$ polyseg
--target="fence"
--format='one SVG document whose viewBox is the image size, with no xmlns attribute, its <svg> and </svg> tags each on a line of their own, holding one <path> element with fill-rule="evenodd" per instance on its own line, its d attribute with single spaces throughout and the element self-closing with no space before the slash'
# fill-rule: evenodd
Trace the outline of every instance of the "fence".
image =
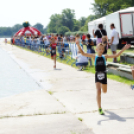
<svg viewBox="0 0 134 134">
<path fill-rule="evenodd" d="M 51 48 L 50 45 L 45 45 L 44 42 L 38 41 L 40 40 L 36 40 L 30 41 L 32 40 L 27 40 L 25 41 L 20 39 L 16 39 L 15 41 L 15 45 L 28 49 L 33 50 L 31 51 L 35 51 L 39 53 L 41 53 L 42 51 L 43 55 L 50 55 Z M 58 54 L 57 59 L 61 58 L 59 59 L 63 60 L 67 60 L 67 64 L 71 59 L 75 59 L 75 63 L 74 61 L 71 65 L 73 66 L 76 62 L 76 58 L 78 49 L 75 43 L 73 42 L 65 42 L 64 45 L 57 45 L 57 52 Z"/>
</svg>

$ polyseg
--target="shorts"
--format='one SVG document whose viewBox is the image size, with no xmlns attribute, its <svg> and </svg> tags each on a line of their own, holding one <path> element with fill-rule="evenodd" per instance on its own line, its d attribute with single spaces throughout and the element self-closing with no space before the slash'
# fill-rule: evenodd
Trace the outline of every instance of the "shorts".
<svg viewBox="0 0 134 134">
<path fill-rule="evenodd" d="M 84 63 L 76 63 L 76 66 L 87 66 L 88 65 L 88 61 L 86 64 L 86 62 Z"/>
<path fill-rule="evenodd" d="M 99 83 L 103 84 L 107 84 L 107 73 L 105 72 L 96 72 L 95 75 L 95 83 L 99 82 Z"/>
<path fill-rule="evenodd" d="M 111 50 L 112 52 L 117 50 L 117 45 L 112 44 L 111 46 Z"/>
<path fill-rule="evenodd" d="M 56 49 L 51 49 L 51 57 L 52 57 L 56 56 Z"/>
</svg>

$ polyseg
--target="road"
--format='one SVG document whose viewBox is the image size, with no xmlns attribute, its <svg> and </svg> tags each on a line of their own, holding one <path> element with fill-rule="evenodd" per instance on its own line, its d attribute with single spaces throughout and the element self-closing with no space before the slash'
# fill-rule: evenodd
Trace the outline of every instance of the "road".
<svg viewBox="0 0 134 134">
<path fill-rule="evenodd" d="M 57 70 L 53 70 L 53 62 L 49 59 L 44 57 L 22 49 L 18 48 L 14 46 L 13 48 L 9 45 L 2 44 L 0 47 L 6 51 L 6 53 L 10 53 L 9 56 L 12 57 L 19 66 L 28 73 L 29 77 L 32 77 L 41 88 L 41 89 L 30 91 L 5 98 L 0 99 L 0 114 L 2 118 L 0 121 L 0 134 L 15 134 L 13 133 L 22 134 L 22 133 L 29 134 L 114 134 L 130 134 L 134 133 L 134 93 L 129 86 L 112 80 L 108 79 L 108 94 L 102 94 L 102 105 L 105 112 L 105 116 L 101 116 L 98 114 L 96 100 L 96 91 L 94 81 L 94 74 L 84 72 L 80 72 L 70 66 L 61 63 L 57 63 Z"/>
</svg>

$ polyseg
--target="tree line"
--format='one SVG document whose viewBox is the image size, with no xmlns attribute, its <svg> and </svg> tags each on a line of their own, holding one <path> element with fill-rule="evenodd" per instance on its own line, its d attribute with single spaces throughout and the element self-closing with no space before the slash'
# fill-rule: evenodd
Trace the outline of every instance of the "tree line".
<svg viewBox="0 0 134 134">
<path fill-rule="evenodd" d="M 23 28 L 23 25 L 19 24 L 17 24 L 12 27 L 0 27 L 0 36 L 12 36 L 22 28 Z M 38 23 L 33 26 L 34 27 L 36 28 L 43 33 L 46 33 L 46 28 L 44 28 L 44 26 L 40 23 Z"/>
</svg>

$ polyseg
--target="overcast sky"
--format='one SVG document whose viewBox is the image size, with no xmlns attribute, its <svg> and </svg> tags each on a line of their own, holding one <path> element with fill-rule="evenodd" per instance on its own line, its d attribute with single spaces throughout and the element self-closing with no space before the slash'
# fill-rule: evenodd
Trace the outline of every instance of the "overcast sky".
<svg viewBox="0 0 134 134">
<path fill-rule="evenodd" d="M 49 19 L 51 15 L 57 13 L 61 13 L 63 9 L 67 8 L 74 9 L 76 14 L 76 19 L 78 19 L 82 17 L 82 16 L 86 17 L 91 14 L 93 14 L 92 10 L 89 10 L 89 8 L 92 8 L 91 2 L 92 3 L 95 1 L 93 0 L 0 0 L 1 1 L 0 5 L 0 26 L 12 26 L 19 23 L 20 24 L 21 24 L 25 21 L 29 21 L 32 26 L 38 22 L 41 23 L 46 27 L 50 20 L 51 19 Z"/>
</svg>

